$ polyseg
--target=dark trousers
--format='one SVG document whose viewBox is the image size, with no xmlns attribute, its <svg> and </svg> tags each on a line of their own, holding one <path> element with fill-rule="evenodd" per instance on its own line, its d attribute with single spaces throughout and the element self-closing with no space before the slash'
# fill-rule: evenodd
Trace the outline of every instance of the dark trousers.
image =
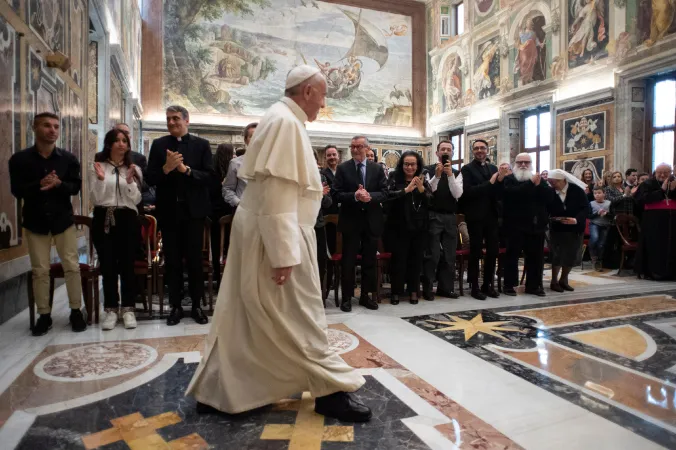
<svg viewBox="0 0 676 450">
<path fill-rule="evenodd" d="M 431 292 L 433 283 L 439 268 L 437 291 L 442 292 L 454 292 L 456 251 L 457 243 L 457 220 L 455 214 L 445 214 L 434 212 L 429 212 L 429 226 L 427 246 L 424 256 L 424 273 L 423 275 L 424 291 Z M 446 264 L 439 266 L 442 249 Z"/>
<path fill-rule="evenodd" d="M 525 258 L 526 280 L 526 289 L 531 290 L 535 290 L 542 286 L 544 263 L 544 232 L 530 232 L 515 230 L 511 230 L 507 232 L 507 248 L 504 272 L 504 286 L 513 288 L 519 285 L 519 278 L 518 263 L 522 250 Z"/>
<path fill-rule="evenodd" d="M 166 274 L 169 290 L 169 301 L 172 307 L 181 307 L 183 284 L 183 262 L 185 261 L 187 267 L 190 296 L 193 308 L 198 307 L 204 295 L 204 279 L 202 263 L 202 255 L 204 224 L 204 219 L 195 219 L 190 217 L 186 207 L 178 205 L 174 216 L 162 219 L 160 226 L 162 231 L 163 247 L 165 256 Z"/>
<path fill-rule="evenodd" d="M 227 214 L 223 213 L 216 213 L 210 216 L 211 222 L 211 231 L 210 235 L 213 272 L 213 280 L 216 281 L 217 286 L 220 286 L 221 279 L 220 258 L 223 255 L 227 255 L 227 250 L 229 246 L 229 235 L 227 228 L 224 238 L 224 245 L 222 250 L 221 247 L 221 238 L 220 229 L 221 231 L 219 220 Z"/>
<path fill-rule="evenodd" d="M 137 238 L 140 234 L 140 224 L 136 210 L 117 208 L 114 213 L 115 225 L 110 224 L 109 233 L 105 234 L 105 226 L 106 208 L 96 207 L 94 211 L 93 224 L 93 240 L 98 256 L 103 281 L 104 299 L 104 308 L 117 308 L 120 301 L 118 290 L 118 277 L 119 275 L 122 294 L 121 307 L 135 307 L 136 297 L 136 283 L 134 269 L 137 250 L 141 244 Z"/>
<path fill-rule="evenodd" d="M 406 282 L 406 291 L 409 293 L 418 293 L 420 282 L 420 275 L 423 264 L 423 256 L 425 248 L 426 236 L 424 231 L 396 230 L 393 234 L 392 251 L 392 271 L 391 282 L 393 295 L 400 295 L 404 293 L 404 282 Z"/>
<path fill-rule="evenodd" d="M 341 281 L 341 287 L 343 299 L 347 301 L 354 295 L 355 277 L 355 268 L 358 254 L 361 248 L 361 291 L 363 295 L 370 292 L 376 292 L 376 258 L 378 238 L 371 234 L 365 223 L 361 230 L 343 234 L 343 251 L 341 265 L 342 278 Z"/>
<path fill-rule="evenodd" d="M 477 221 L 467 221 L 468 232 L 470 239 L 470 255 L 468 269 L 468 280 L 474 289 L 479 289 L 479 265 L 485 241 L 485 246 L 486 252 L 484 264 L 484 275 L 483 286 L 489 286 L 493 283 L 499 247 L 497 218 L 486 218 L 485 220 Z"/>
<path fill-rule="evenodd" d="M 328 257 L 327 256 L 327 243 L 326 232 L 325 227 L 315 228 L 317 248 L 317 257 L 320 281 L 323 293 L 327 282 L 326 278 L 327 264 Z"/>
<path fill-rule="evenodd" d="M 336 225 L 332 223 L 327 223 L 324 228 L 326 237 L 326 241 L 330 254 L 333 255 L 336 251 Z M 326 273 L 326 282 L 328 286 L 333 286 L 334 280 L 334 273 L 333 264 L 327 266 Z"/>
</svg>

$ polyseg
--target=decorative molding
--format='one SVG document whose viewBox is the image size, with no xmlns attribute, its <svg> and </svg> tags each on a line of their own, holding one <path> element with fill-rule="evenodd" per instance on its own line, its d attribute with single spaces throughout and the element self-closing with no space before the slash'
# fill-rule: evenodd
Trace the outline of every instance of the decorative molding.
<svg viewBox="0 0 676 450">
<path fill-rule="evenodd" d="M 469 125 L 465 128 L 465 132 L 467 135 L 499 129 L 500 125 L 500 119 L 496 119 L 480 123 Z"/>
<path fill-rule="evenodd" d="M 626 7 L 626 0 L 614 0 L 614 5 L 618 8 L 622 9 Z"/>
<path fill-rule="evenodd" d="M 558 35 L 561 27 L 561 15 L 559 7 L 557 6 L 556 8 L 552 10 L 551 17 L 551 28 L 553 35 Z"/>
<path fill-rule="evenodd" d="M 586 94 L 582 96 L 570 98 L 556 103 L 557 115 L 564 114 L 568 112 L 580 109 L 587 108 L 613 102 L 615 99 L 614 97 L 615 91 L 612 87 L 594 92 Z"/>
</svg>

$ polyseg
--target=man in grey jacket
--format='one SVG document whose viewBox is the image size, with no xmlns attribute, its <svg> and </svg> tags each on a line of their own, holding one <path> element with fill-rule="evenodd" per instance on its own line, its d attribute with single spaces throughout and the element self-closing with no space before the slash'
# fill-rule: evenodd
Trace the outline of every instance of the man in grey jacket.
<svg viewBox="0 0 676 450">
<path fill-rule="evenodd" d="M 243 161 L 244 155 L 243 154 L 233 159 L 230 163 L 226 177 L 223 183 L 223 189 L 222 191 L 225 201 L 234 208 L 238 206 L 248 181 L 237 178 L 237 173 Z M 248 146 L 258 123 L 251 123 L 246 126 L 243 133 L 245 145 Z"/>
</svg>

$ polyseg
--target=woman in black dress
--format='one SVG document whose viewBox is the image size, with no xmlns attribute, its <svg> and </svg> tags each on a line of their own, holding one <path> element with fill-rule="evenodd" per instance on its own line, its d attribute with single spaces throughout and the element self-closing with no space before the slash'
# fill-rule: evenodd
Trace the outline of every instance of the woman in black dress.
<svg viewBox="0 0 676 450">
<path fill-rule="evenodd" d="M 433 193 L 430 186 L 421 174 L 423 169 L 423 161 L 421 155 L 414 151 L 407 151 L 402 156 L 395 170 L 390 176 L 388 183 L 389 199 L 385 205 L 389 210 L 388 214 L 387 226 L 391 234 L 393 251 L 392 260 L 392 289 L 391 304 L 395 305 L 399 303 L 399 296 L 404 294 L 404 282 L 412 304 L 417 304 L 420 279 L 423 261 L 423 254 L 427 236 L 428 214 L 428 205 Z"/>
</svg>

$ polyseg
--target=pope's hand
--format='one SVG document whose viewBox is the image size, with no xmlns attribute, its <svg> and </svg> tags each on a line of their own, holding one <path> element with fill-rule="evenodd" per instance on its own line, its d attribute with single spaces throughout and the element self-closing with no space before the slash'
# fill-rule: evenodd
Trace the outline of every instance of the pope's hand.
<svg viewBox="0 0 676 450">
<path fill-rule="evenodd" d="M 284 268 L 277 268 L 273 269 L 273 276 L 272 278 L 275 283 L 280 286 L 284 285 L 288 280 L 291 274 L 292 267 L 286 267 Z"/>
</svg>

